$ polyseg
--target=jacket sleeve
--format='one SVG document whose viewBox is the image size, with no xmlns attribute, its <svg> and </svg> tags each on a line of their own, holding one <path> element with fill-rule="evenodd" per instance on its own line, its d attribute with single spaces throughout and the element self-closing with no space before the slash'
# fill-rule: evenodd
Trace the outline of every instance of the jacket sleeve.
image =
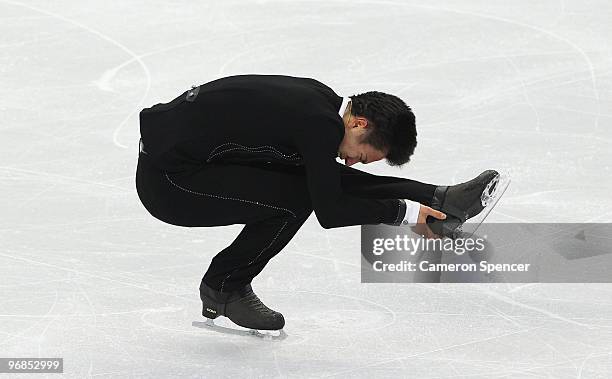
<svg viewBox="0 0 612 379">
<path fill-rule="evenodd" d="M 382 199 L 360 198 L 344 193 L 341 186 L 340 168 L 336 159 L 339 146 L 342 138 L 339 132 L 338 121 L 330 116 L 326 118 L 317 117 L 308 119 L 308 124 L 298 129 L 295 142 L 304 162 L 307 178 L 307 183 L 314 212 L 321 226 L 326 229 L 353 225 L 376 224 L 383 223 L 393 225 L 400 225 L 406 211 L 406 203 L 400 199 Z"/>
</svg>

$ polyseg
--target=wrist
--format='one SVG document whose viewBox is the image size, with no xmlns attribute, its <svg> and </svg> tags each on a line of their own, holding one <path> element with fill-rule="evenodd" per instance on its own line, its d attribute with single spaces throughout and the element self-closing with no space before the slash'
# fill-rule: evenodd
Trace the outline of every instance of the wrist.
<svg viewBox="0 0 612 379">
<path fill-rule="evenodd" d="M 420 212 L 421 204 L 417 202 L 406 199 L 405 200 L 406 208 L 406 212 L 403 219 L 401 223 L 402 225 L 415 224 L 417 223 L 419 214 Z"/>
</svg>

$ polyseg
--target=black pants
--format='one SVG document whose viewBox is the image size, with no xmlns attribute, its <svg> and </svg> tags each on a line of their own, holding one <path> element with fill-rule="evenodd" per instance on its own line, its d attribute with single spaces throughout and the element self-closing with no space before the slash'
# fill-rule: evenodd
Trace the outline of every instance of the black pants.
<svg viewBox="0 0 612 379">
<path fill-rule="evenodd" d="M 260 165 L 246 165 L 213 163 L 179 173 L 166 173 L 153 166 L 146 155 L 141 153 L 139 157 L 136 176 L 136 188 L 143 205 L 153 216 L 164 222 L 178 226 L 199 227 L 246 224 L 234 241 L 215 256 L 203 278 L 203 282 L 214 289 L 227 292 L 248 285 L 256 275 L 260 273 L 269 260 L 288 244 L 313 211 L 307 188 L 304 166 Z M 407 198 L 429 206 L 436 186 L 402 178 L 374 175 L 338 163 L 342 168 L 341 184 L 345 193 L 366 198 Z"/>
</svg>

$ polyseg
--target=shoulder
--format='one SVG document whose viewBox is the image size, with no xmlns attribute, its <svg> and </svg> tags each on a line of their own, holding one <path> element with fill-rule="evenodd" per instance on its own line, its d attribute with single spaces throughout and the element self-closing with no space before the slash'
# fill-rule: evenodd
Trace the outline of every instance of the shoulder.
<svg viewBox="0 0 612 379">
<path fill-rule="evenodd" d="M 340 117 L 335 117 L 331 114 L 321 113 L 311 114 L 305 116 L 302 121 L 296 126 L 294 135 L 296 145 L 302 148 L 302 150 L 309 150 L 318 152 L 324 155 L 331 154 L 335 159 L 337 150 L 344 136 L 344 127 Z"/>
</svg>

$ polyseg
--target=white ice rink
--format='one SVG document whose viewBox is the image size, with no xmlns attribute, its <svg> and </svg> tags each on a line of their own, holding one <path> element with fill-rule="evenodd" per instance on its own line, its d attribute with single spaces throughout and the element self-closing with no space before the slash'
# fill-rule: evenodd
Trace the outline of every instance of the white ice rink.
<svg viewBox="0 0 612 379">
<path fill-rule="evenodd" d="M 0 0 L 0 268 L 0 357 L 64 357 L 64 377 L 275 377 L 554 378 L 612 378 L 612 284 L 360 284 L 360 227 L 322 229 L 313 214 L 297 235 L 252 284 L 264 302 L 286 315 L 288 339 L 278 342 L 222 335 L 192 327 L 190 322 L 201 319 L 198 284 L 211 258 L 233 240 L 243 225 L 214 228 L 183 228 L 165 224 L 151 217 L 138 200 L 134 183 L 139 133 L 138 111 L 156 103 L 169 101 L 192 85 L 238 73 L 272 73 L 312 77 L 327 83 L 342 96 L 377 89 L 401 96 L 416 111 L 419 142 L 413 161 L 402 170 L 380 163 L 353 166 L 377 174 L 408 177 L 437 184 L 461 182 L 488 168 L 509 169 L 514 180 L 490 220 L 510 222 L 612 222 L 612 148 L 612 3 L 605 1 L 300 1 L 35 1 L 24 2 Z"/>
</svg>

